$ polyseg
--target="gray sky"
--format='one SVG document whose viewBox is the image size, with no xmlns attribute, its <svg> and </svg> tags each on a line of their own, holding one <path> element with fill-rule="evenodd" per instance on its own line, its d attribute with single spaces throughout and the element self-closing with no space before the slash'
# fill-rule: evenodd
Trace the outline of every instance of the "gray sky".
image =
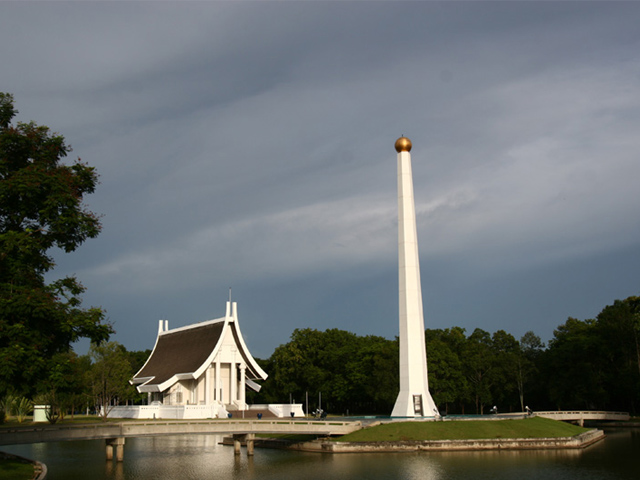
<svg viewBox="0 0 640 480">
<path fill-rule="evenodd" d="M 84 304 L 104 307 L 117 332 L 113 338 L 132 350 L 152 348 L 160 317 L 175 327 L 222 316 L 231 286 L 245 340 L 255 356 L 266 358 L 298 328 L 336 328 L 393 338 L 397 333 L 397 199 L 395 139 L 403 134 L 411 140 L 426 327 L 505 330 L 518 338 L 530 329 L 547 341 L 568 316 L 590 319 L 613 300 L 639 294 L 640 247 L 640 3 L 557 2 L 137 2 L 0 2 L 0 91 L 14 93 L 21 122 L 32 120 L 64 135 L 78 157 L 98 169 L 102 185 L 88 199 L 89 208 L 103 215 L 103 233 L 71 255 L 57 255 L 56 277 L 75 273 L 88 289 Z"/>
</svg>

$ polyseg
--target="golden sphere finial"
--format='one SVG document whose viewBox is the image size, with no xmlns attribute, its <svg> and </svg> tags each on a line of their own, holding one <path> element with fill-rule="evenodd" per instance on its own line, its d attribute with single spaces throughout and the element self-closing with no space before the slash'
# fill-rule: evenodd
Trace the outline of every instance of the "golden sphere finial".
<svg viewBox="0 0 640 480">
<path fill-rule="evenodd" d="M 402 136 L 395 141 L 395 148 L 398 153 L 402 152 L 403 151 L 410 152 L 412 147 L 412 144 L 409 138 Z"/>
</svg>

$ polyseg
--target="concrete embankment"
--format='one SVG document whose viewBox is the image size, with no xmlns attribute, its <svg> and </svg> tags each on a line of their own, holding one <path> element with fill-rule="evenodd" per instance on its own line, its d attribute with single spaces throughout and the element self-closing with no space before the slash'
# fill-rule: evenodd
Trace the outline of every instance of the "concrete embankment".
<svg viewBox="0 0 640 480">
<path fill-rule="evenodd" d="M 604 432 L 600 430 L 591 430 L 580 435 L 572 437 L 546 438 L 529 438 L 461 440 L 415 441 L 387 442 L 346 442 L 319 440 L 290 444 L 274 439 L 264 439 L 256 440 L 256 447 L 273 448 L 283 448 L 300 451 L 324 453 L 375 453 L 429 451 L 472 451 L 505 450 L 563 449 L 579 449 L 584 448 L 604 438 Z"/>
</svg>

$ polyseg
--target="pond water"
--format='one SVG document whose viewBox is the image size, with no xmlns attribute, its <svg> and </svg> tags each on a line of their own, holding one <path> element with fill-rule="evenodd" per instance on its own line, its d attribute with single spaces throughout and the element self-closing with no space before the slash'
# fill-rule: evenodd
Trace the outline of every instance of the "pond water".
<svg viewBox="0 0 640 480">
<path fill-rule="evenodd" d="M 221 437 L 214 435 L 198 435 L 126 439 L 124 462 L 105 461 L 105 441 L 77 441 L 0 447 L 4 451 L 43 461 L 48 467 L 48 480 L 105 479 L 130 480 L 170 479 L 193 480 L 217 478 L 263 480 L 289 478 L 302 478 L 306 480 L 375 479 L 403 480 L 514 479 L 579 479 L 583 480 L 618 479 L 637 480 L 640 476 L 640 429 L 607 430 L 607 439 L 583 450 L 472 452 L 426 452 L 387 454 L 322 454 L 263 449 L 256 449 L 254 457 L 247 457 L 244 447 L 240 456 L 234 455 L 232 447 L 220 445 Z"/>
</svg>

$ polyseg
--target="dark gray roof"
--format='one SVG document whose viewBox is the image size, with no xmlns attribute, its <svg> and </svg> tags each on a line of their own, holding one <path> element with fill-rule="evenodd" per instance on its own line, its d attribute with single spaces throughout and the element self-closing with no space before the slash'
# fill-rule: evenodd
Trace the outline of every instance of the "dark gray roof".
<svg viewBox="0 0 640 480">
<path fill-rule="evenodd" d="M 145 384 L 150 385 L 162 384 L 176 374 L 193 373 L 205 362 L 217 344 L 223 331 L 224 321 L 214 323 L 208 323 L 204 325 L 166 333 L 159 335 L 154 351 L 145 366 L 134 376 L 133 383 L 141 383 L 140 379 L 155 377 Z"/>
</svg>

